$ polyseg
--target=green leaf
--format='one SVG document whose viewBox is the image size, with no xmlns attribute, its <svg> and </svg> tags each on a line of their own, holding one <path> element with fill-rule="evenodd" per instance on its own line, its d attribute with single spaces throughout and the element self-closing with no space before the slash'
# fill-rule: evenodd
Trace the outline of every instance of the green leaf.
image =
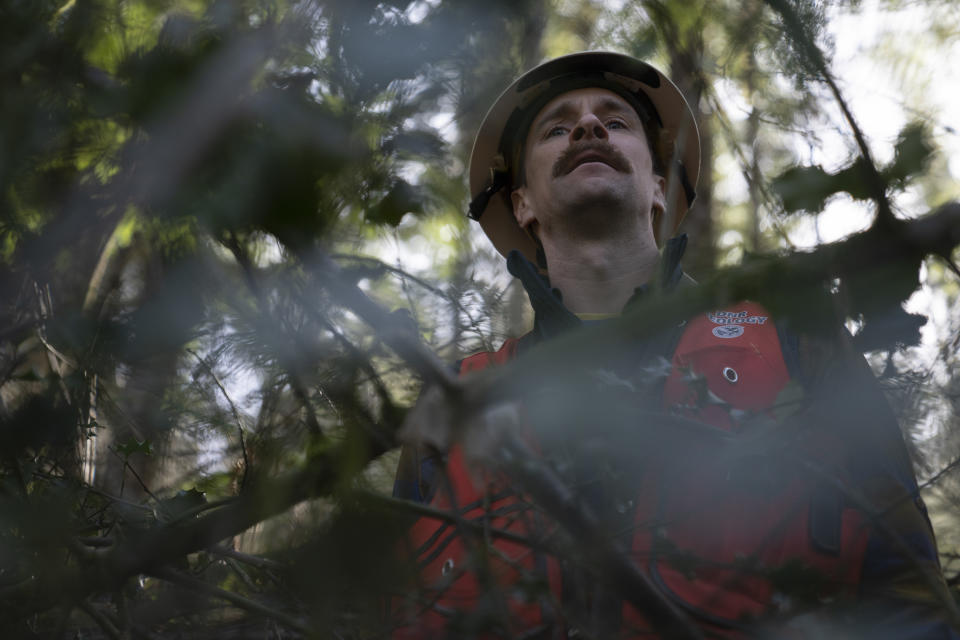
<svg viewBox="0 0 960 640">
<path fill-rule="evenodd" d="M 789 169 L 773 180 L 772 188 L 780 197 L 787 212 L 791 213 L 802 210 L 814 213 L 821 212 L 827 199 L 838 192 L 844 191 L 857 199 L 868 199 L 873 195 L 869 187 L 868 171 L 866 163 L 862 158 L 857 158 L 853 163 L 833 174 L 824 171 L 821 166 L 795 167 Z"/>
<path fill-rule="evenodd" d="M 115 446 L 116 452 L 125 458 L 129 458 L 133 453 L 141 453 L 147 456 L 152 455 L 152 442 L 148 440 L 139 441 L 133 440 L 129 440 Z"/>
<path fill-rule="evenodd" d="M 793 167 L 774 179 L 771 186 L 781 199 L 786 211 L 790 213 L 803 210 L 814 212 L 822 211 L 826 199 L 836 192 L 832 175 L 827 173 L 819 166 Z"/>
<path fill-rule="evenodd" d="M 929 133 L 923 123 L 909 123 L 900 133 L 895 149 L 895 156 L 893 161 L 884 171 L 885 177 L 892 182 L 904 182 L 910 177 L 918 174 L 925 169 L 934 149 L 929 137 Z"/>
<path fill-rule="evenodd" d="M 418 213 L 422 210 L 421 196 L 413 186 L 402 180 L 398 180 L 377 206 L 367 212 L 367 219 L 372 222 L 397 226 L 405 214 L 409 212 Z"/>
<path fill-rule="evenodd" d="M 383 151 L 389 153 L 396 153 L 399 157 L 410 158 L 429 158 L 438 161 L 442 156 L 444 148 L 444 142 L 437 136 L 435 132 L 418 129 L 399 133 L 383 143 Z"/>
<path fill-rule="evenodd" d="M 927 316 L 916 314 L 911 314 L 905 311 L 899 305 L 885 311 L 877 311 L 865 316 L 863 329 L 854 336 L 854 342 L 858 350 L 862 352 L 880 349 L 888 349 L 894 346 L 902 347 L 919 345 L 921 337 L 920 328 L 928 322 Z"/>
<path fill-rule="evenodd" d="M 857 158 L 851 165 L 831 176 L 833 192 L 845 191 L 853 197 L 857 199 L 868 199 L 872 195 L 869 189 L 869 180 L 867 176 L 867 163 L 861 158 Z"/>
</svg>

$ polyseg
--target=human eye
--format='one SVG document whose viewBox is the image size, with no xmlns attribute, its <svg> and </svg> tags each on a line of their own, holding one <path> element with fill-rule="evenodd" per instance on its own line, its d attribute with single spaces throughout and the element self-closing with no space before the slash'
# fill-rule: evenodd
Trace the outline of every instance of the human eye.
<svg viewBox="0 0 960 640">
<path fill-rule="evenodd" d="M 606 129 L 623 129 L 627 128 L 626 123 L 621 119 L 617 118 L 609 119 L 606 125 Z"/>
<path fill-rule="evenodd" d="M 546 138 L 559 136 L 566 135 L 567 131 L 567 128 L 561 125 L 555 125 L 548 128 L 545 133 Z"/>
</svg>

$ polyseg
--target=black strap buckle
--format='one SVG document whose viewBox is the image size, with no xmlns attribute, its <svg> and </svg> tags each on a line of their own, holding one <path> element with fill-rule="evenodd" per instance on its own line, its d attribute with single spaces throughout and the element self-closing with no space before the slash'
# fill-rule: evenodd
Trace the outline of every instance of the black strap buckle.
<svg viewBox="0 0 960 640">
<path fill-rule="evenodd" d="M 468 217 L 475 221 L 479 221 L 486 209 L 491 198 L 508 184 L 508 173 L 504 172 L 494 172 L 492 183 L 471 200 L 468 209 Z"/>
</svg>

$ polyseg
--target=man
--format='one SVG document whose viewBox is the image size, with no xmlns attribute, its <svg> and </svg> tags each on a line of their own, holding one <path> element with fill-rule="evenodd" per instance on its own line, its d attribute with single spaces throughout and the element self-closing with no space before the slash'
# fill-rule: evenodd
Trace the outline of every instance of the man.
<svg viewBox="0 0 960 640">
<path fill-rule="evenodd" d="M 394 494 L 428 504 L 438 511 L 418 519 L 409 536 L 421 588 L 395 605 L 396 637 L 696 637 L 956 637 L 947 621 L 952 613 L 937 562 L 935 543 L 897 425 L 864 364 L 842 337 L 798 335 L 756 303 L 742 302 L 687 320 L 639 341 L 626 341 L 618 354 L 578 361 L 573 376 L 539 375 L 520 392 L 522 419 L 494 419 L 528 444 L 548 478 L 562 481 L 561 500 L 545 508 L 537 493 L 502 470 L 470 463 L 469 446 L 434 442 L 404 449 Z M 699 141 L 692 114 L 677 88 L 655 68 L 625 55 L 589 51 L 552 60 L 522 75 L 498 98 L 481 125 L 471 157 L 471 214 L 480 224 L 528 291 L 537 317 L 532 333 L 460 363 L 463 374 L 505 363 L 526 351 L 549 348 L 555 338 L 674 292 L 688 283 L 679 266 L 686 238 L 672 238 L 659 250 L 657 239 L 673 231 L 692 201 L 699 171 Z"/>
</svg>

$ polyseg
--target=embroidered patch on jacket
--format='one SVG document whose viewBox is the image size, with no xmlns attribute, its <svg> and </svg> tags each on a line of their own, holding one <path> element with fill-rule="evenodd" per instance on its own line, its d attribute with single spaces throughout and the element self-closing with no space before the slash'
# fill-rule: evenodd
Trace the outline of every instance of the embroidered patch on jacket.
<svg viewBox="0 0 960 640">
<path fill-rule="evenodd" d="M 715 311 L 707 313 L 708 319 L 715 324 L 722 325 L 740 325 L 744 324 L 757 325 L 763 325 L 768 320 L 768 316 L 751 316 L 748 311 Z"/>
<path fill-rule="evenodd" d="M 719 338 L 735 338 L 741 336 L 744 332 L 744 326 L 737 324 L 728 324 L 715 327 L 712 330 L 713 335 Z"/>
</svg>

